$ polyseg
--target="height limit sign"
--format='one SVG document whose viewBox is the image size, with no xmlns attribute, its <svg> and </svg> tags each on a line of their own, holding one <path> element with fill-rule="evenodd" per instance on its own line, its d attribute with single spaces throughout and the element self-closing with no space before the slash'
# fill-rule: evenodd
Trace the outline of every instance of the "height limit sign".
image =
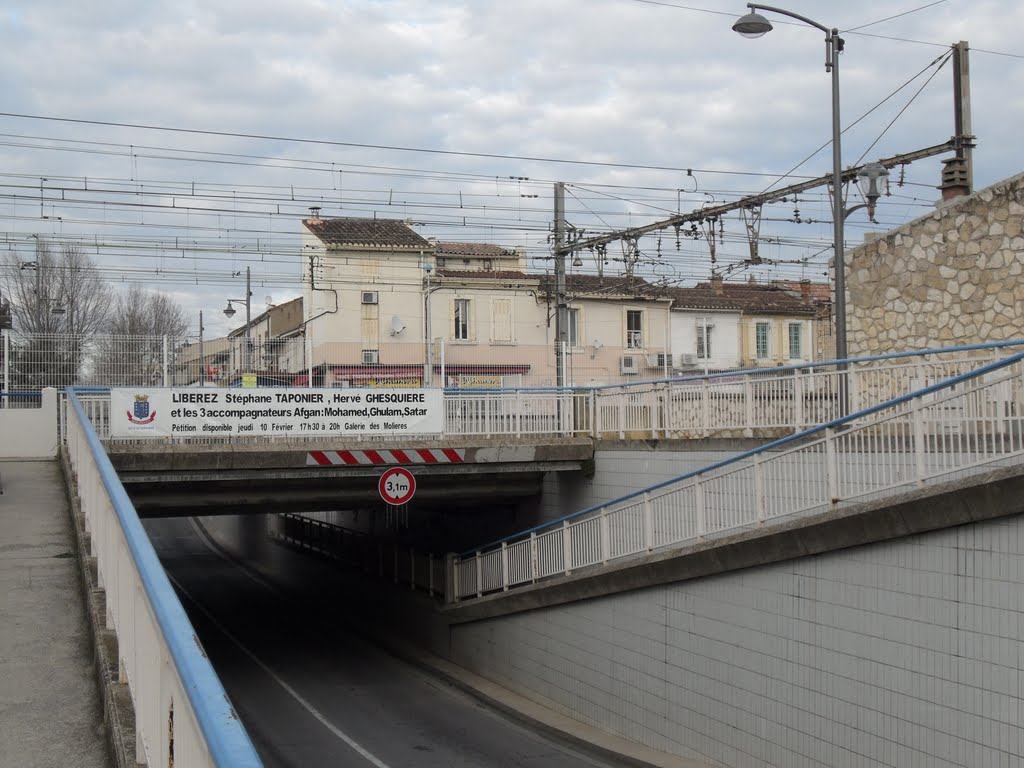
<svg viewBox="0 0 1024 768">
<path fill-rule="evenodd" d="M 412 473 L 407 469 L 400 467 L 393 467 L 384 472 L 379 479 L 378 488 L 381 498 L 390 505 L 399 506 L 407 503 L 413 498 L 416 488 L 416 482 Z"/>
</svg>

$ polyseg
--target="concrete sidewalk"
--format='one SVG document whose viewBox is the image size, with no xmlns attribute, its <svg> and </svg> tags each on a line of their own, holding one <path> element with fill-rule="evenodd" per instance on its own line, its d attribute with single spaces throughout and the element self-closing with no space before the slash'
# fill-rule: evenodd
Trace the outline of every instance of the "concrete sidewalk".
<svg viewBox="0 0 1024 768">
<path fill-rule="evenodd" d="M 71 766 L 86 768 L 112 765 L 104 728 L 102 700 L 96 676 L 92 638 L 85 608 L 75 540 L 61 469 L 57 461 L 0 461 L 0 674 L 0 768 Z"/>
</svg>

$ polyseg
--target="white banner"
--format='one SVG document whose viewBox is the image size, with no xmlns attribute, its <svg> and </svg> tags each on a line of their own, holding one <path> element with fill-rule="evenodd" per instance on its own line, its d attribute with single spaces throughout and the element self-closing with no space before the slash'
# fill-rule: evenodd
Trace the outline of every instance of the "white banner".
<svg viewBox="0 0 1024 768">
<path fill-rule="evenodd" d="M 303 436 L 359 434 L 439 434 L 443 432 L 444 410 L 443 392 L 439 389 L 311 389 L 289 388 L 236 389 L 218 388 L 136 388 L 111 390 L 111 414 L 110 433 L 112 437 L 192 437 L 269 435 L 298 437 Z"/>
</svg>

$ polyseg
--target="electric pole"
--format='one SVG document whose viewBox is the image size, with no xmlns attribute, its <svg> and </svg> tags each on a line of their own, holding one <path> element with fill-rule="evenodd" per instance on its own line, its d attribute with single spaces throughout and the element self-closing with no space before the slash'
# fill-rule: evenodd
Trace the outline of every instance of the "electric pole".
<svg viewBox="0 0 1024 768">
<path fill-rule="evenodd" d="M 559 388 L 565 386 L 565 354 L 568 338 L 568 310 L 566 292 L 566 252 L 565 191 L 564 182 L 556 182 L 554 186 L 554 250 L 556 297 L 555 337 L 556 341 L 556 383 Z"/>
</svg>

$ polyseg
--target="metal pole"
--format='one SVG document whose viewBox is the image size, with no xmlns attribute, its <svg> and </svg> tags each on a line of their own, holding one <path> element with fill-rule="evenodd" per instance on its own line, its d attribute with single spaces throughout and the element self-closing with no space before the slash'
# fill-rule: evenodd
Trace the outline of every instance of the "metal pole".
<svg viewBox="0 0 1024 768">
<path fill-rule="evenodd" d="M 43 330 L 42 323 L 42 306 L 44 302 L 42 294 L 40 250 L 37 242 L 37 249 L 35 265 L 35 280 L 36 286 L 35 290 L 36 296 L 36 332 L 40 334 Z"/>
<path fill-rule="evenodd" d="M 556 383 L 559 388 L 565 386 L 564 357 L 567 339 L 568 319 L 568 310 L 566 298 L 565 199 L 564 183 L 556 182 L 554 186 L 554 249 L 556 296 L 555 340 L 556 354 Z"/>
<path fill-rule="evenodd" d="M 251 280 L 250 267 L 246 267 L 246 296 L 245 300 L 246 312 L 246 325 L 244 338 L 245 342 L 245 348 L 244 361 L 245 369 L 242 373 L 251 373 L 251 347 L 250 343 L 251 317 Z"/>
<path fill-rule="evenodd" d="M 425 323 L 424 328 L 425 358 L 424 385 L 428 386 L 432 385 L 433 372 L 433 361 L 432 338 L 431 315 L 430 299 L 431 289 L 430 281 L 432 269 L 426 269 L 424 303 Z"/>
<path fill-rule="evenodd" d="M 204 330 L 203 321 L 203 313 L 200 309 L 199 316 L 199 349 L 200 371 L 199 383 L 201 387 L 204 385 L 206 373 L 204 346 L 204 338 L 203 334 Z"/>
<path fill-rule="evenodd" d="M 968 42 L 962 41 L 953 46 L 954 100 L 955 138 L 963 138 L 972 136 L 969 55 Z M 973 168 L 972 151 L 970 147 L 961 145 L 957 150 L 957 157 L 963 161 L 966 174 L 967 190 L 969 194 L 973 191 Z"/>
<path fill-rule="evenodd" d="M 845 215 L 842 195 L 841 136 L 839 67 L 839 56 L 843 46 L 838 29 L 832 28 L 827 37 L 832 86 L 833 201 L 835 281 L 836 358 L 843 361 L 848 357 L 845 273 L 844 224 Z M 839 363 L 839 370 L 841 415 L 845 416 L 848 412 L 848 391 L 846 379 L 846 363 Z"/>
</svg>

